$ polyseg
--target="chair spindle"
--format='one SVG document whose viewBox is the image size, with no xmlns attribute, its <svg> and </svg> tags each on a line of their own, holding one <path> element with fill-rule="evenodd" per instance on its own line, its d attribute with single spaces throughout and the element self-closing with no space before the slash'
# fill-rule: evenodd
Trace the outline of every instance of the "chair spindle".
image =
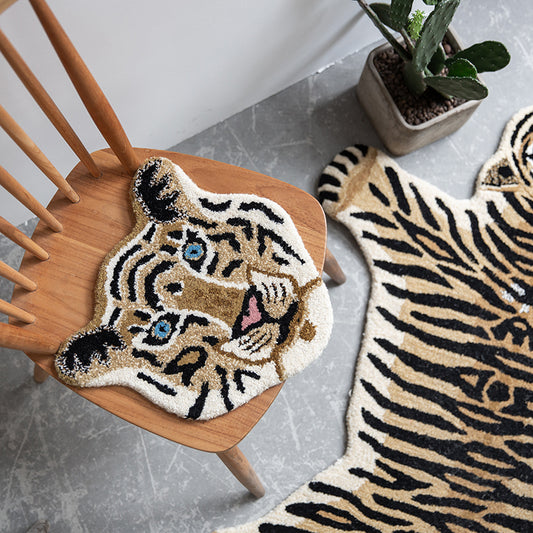
<svg viewBox="0 0 533 533">
<path fill-rule="evenodd" d="M 134 175 L 139 165 L 139 161 L 116 115 L 104 94 L 57 19 L 47 4 L 45 0 L 29 0 L 45 31 L 73 84 L 94 122 L 128 174 Z"/>
<path fill-rule="evenodd" d="M 9 40 L 4 33 L 0 29 L 0 50 L 7 61 L 36 102 L 63 138 L 85 166 L 93 177 L 98 178 L 101 174 L 92 157 L 57 106 Z"/>
<path fill-rule="evenodd" d="M 60 222 L 45 208 L 21 185 L 17 181 L 7 170 L 0 166 L 0 185 L 2 186 L 19 201 L 53 230 L 57 232 L 62 232 L 63 228 Z"/>
<path fill-rule="evenodd" d="M 32 292 L 37 289 L 37 284 L 24 275 L 20 273 L 2 261 L 0 261 L 0 275 L 9 280 Z"/>
<path fill-rule="evenodd" d="M 35 320 L 35 316 L 32 314 L 12 304 L 0 299 L 0 312 L 26 323 L 33 323 Z"/>
<path fill-rule="evenodd" d="M 0 345 L 7 348 L 21 350 L 27 353 L 54 354 L 60 345 L 60 341 L 50 336 L 45 336 L 28 331 L 24 328 L 19 327 L 4 323 L 0 323 Z"/>
<path fill-rule="evenodd" d="M 40 246 L 4 218 L 0 216 L 0 232 L 9 239 L 41 260 L 46 260 L 49 258 L 49 254 Z"/>
<path fill-rule="evenodd" d="M 79 202 L 79 196 L 44 154 L 7 111 L 0 104 L 0 125 L 4 130 L 22 150 L 34 163 L 50 180 L 57 188 L 63 192 L 68 199 L 74 203 Z"/>
</svg>

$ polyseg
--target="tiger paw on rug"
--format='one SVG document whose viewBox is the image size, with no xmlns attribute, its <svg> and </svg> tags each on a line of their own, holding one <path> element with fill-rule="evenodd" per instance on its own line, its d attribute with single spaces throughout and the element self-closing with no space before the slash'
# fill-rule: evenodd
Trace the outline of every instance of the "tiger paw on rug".
<svg viewBox="0 0 533 533">
<path fill-rule="evenodd" d="M 265 517 L 244 526 L 222 530 L 226 533 L 277 533 L 358 531 L 379 533 L 480 532 L 533 532 L 533 107 L 519 112 L 508 124 L 497 152 L 480 170 L 475 196 L 468 200 L 455 200 L 427 183 L 404 172 L 392 159 L 375 149 L 360 145 L 349 147 L 336 156 L 320 178 L 319 196 L 327 213 L 350 229 L 363 251 L 373 276 L 362 347 L 358 358 L 355 383 L 347 415 L 348 437 L 347 452 L 336 464 L 318 475 Z"/>
<path fill-rule="evenodd" d="M 132 232 L 109 252 L 101 266 L 95 290 L 96 303 L 94 316 L 90 323 L 63 343 L 56 356 L 56 368 L 60 378 L 72 385 L 83 386 L 123 385 L 131 387 L 165 409 L 185 418 L 207 419 L 226 413 L 301 370 L 318 356 L 328 340 L 332 323 L 330 303 L 326 288 L 289 215 L 276 203 L 253 195 L 212 193 L 198 188 L 178 166 L 163 157 L 146 160 L 133 179 L 131 194 L 136 223 Z"/>
</svg>

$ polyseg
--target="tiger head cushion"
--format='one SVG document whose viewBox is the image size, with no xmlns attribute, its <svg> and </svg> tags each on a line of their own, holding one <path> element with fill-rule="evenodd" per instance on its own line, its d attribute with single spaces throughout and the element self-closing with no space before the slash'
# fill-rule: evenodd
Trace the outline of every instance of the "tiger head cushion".
<svg viewBox="0 0 533 533">
<path fill-rule="evenodd" d="M 274 202 L 251 195 L 211 193 L 200 189 L 178 166 L 163 157 L 146 160 L 133 179 L 132 198 L 136 224 L 132 232 L 112 249 L 103 262 L 97 282 L 95 314 L 90 323 L 63 343 L 56 357 L 56 368 L 60 377 L 67 383 L 80 386 L 127 385 L 170 412 L 186 418 L 207 419 L 227 412 L 297 372 L 316 358 L 328 340 L 332 322 L 330 304 L 326 289 L 289 215 Z"/>
</svg>

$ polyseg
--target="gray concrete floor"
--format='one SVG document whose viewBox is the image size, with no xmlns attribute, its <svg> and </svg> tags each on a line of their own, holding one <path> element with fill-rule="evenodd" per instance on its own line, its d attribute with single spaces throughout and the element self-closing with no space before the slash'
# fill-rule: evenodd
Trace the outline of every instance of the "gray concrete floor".
<svg viewBox="0 0 533 533">
<path fill-rule="evenodd" d="M 332 338 L 324 354 L 305 371 L 288 381 L 275 403 L 240 446 L 263 480 L 268 492 L 260 501 L 249 496 L 215 456 L 188 449 L 132 426 L 92 405 L 50 378 L 40 387 L 32 381 L 32 364 L 22 352 L 0 349 L 0 532 L 21 533 L 37 518 L 49 518 L 52 533 L 103 532 L 208 532 L 217 527 L 239 524 L 264 514 L 304 482 L 342 456 L 345 440 L 344 415 L 351 386 L 367 301 L 369 279 L 366 266 L 348 231 L 329 221 L 329 245 L 349 277 L 343 287 L 329 286 L 335 319 Z M 172 149 L 232 163 L 280 178 L 312 193 L 321 170 L 338 151 L 354 141 L 381 146 L 356 99 L 354 90 L 368 49 L 354 55 L 178 145 Z M 517 109 L 532 104 L 533 58 L 533 11 L 526 0 L 506 2 L 472 0 L 461 6 L 456 25 L 466 44 L 489 39 L 504 40 L 512 53 L 512 63 L 502 72 L 484 75 L 491 93 L 466 126 L 448 138 L 398 160 L 403 167 L 461 199 L 470 196 L 477 171 L 496 148 L 502 128 Z M 0 240 L 0 258 L 17 267 L 22 255 L 9 242 Z M 9 300 L 12 286 L 0 280 L 0 297 Z M 31 233 L 35 221 L 29 221 L 24 230 Z"/>
</svg>

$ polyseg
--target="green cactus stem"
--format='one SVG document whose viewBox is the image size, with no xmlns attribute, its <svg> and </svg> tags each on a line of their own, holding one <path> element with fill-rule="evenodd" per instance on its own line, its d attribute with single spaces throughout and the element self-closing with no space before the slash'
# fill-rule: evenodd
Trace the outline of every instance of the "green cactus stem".
<svg viewBox="0 0 533 533">
<path fill-rule="evenodd" d="M 471 46 L 456 53 L 454 58 L 464 58 L 471 62 L 476 68 L 478 73 L 485 72 L 490 72 L 499 70 L 507 65 L 510 60 L 510 55 L 507 49 L 502 43 L 495 41 L 486 41 Z"/>
<path fill-rule="evenodd" d="M 391 27 L 397 31 L 401 31 L 408 23 L 410 13 L 412 8 L 413 0 L 391 0 L 390 9 L 390 19 L 392 24 Z"/>
<path fill-rule="evenodd" d="M 426 84 L 441 93 L 451 95 L 468 100 L 479 100 L 484 98 L 488 95 L 488 91 L 487 87 L 477 80 L 469 77 L 455 77 L 433 76 L 429 76 L 424 79 Z"/>
<path fill-rule="evenodd" d="M 389 32 L 376 14 L 369 6 L 365 0 L 357 0 L 360 6 L 366 14 L 367 14 L 374 24 L 395 50 L 402 59 L 402 60 L 406 61 L 411 60 L 407 52 L 396 40 L 393 35 Z"/>
<path fill-rule="evenodd" d="M 469 77 L 475 79 L 477 78 L 477 70 L 475 66 L 469 61 L 467 59 L 454 57 L 452 62 L 449 64 L 447 77 Z"/>
<path fill-rule="evenodd" d="M 428 65 L 428 68 L 432 74 L 438 74 L 442 71 L 446 64 L 446 54 L 442 45 L 442 43 L 437 49 L 430 61 Z"/>
<path fill-rule="evenodd" d="M 441 43 L 456 10 L 461 0 L 441 0 L 426 20 L 417 43 L 414 54 L 413 59 L 414 68 L 422 72 L 426 68 L 438 47 Z"/>
</svg>

